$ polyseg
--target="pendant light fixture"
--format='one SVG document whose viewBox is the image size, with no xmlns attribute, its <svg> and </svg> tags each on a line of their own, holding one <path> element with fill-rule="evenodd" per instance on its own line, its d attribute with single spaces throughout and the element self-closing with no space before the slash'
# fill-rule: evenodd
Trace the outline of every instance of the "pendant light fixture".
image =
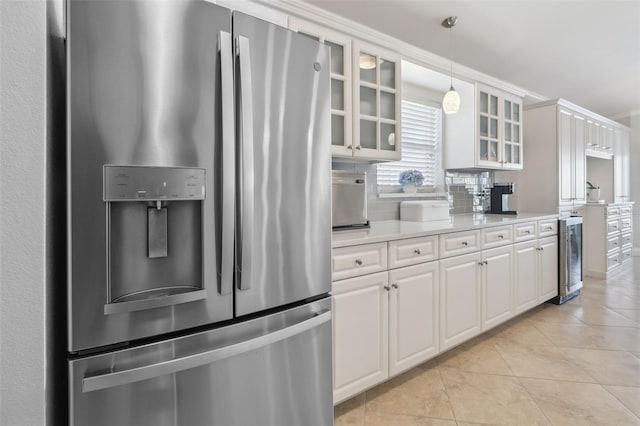
<svg viewBox="0 0 640 426">
<path fill-rule="evenodd" d="M 459 109 L 460 105 L 460 95 L 456 92 L 452 82 L 452 68 L 453 64 L 452 47 L 452 28 L 456 25 L 458 20 L 457 16 L 451 16 L 442 21 L 442 26 L 450 30 L 450 90 L 445 94 L 442 105 L 443 105 L 443 110 L 445 114 L 450 114 L 457 113 Z"/>
</svg>

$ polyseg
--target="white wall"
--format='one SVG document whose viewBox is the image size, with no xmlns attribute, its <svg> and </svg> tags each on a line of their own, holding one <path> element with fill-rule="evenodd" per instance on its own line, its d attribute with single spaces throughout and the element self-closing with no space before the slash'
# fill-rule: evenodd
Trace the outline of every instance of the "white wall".
<svg viewBox="0 0 640 426">
<path fill-rule="evenodd" d="M 0 2 L 0 425 L 43 425 L 45 421 L 45 183 L 45 1 L 1 1 Z"/>
<path fill-rule="evenodd" d="M 634 256 L 640 256 L 640 110 L 636 110 L 631 115 L 629 124 L 631 128 L 630 143 L 630 181 L 631 201 L 635 202 L 633 211 L 634 247 Z"/>
</svg>

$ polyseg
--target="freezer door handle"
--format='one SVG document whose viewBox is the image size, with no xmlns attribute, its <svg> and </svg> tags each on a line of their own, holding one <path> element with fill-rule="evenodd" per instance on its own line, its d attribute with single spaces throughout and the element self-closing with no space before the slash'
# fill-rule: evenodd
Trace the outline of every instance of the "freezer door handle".
<svg viewBox="0 0 640 426">
<path fill-rule="evenodd" d="M 239 290 L 246 290 L 250 288 L 251 279 L 250 275 L 252 264 L 251 240 L 253 233 L 253 225 L 254 165 L 253 150 L 254 146 L 253 135 L 253 109 L 251 63 L 250 43 L 248 38 L 243 36 L 237 36 L 236 53 L 238 57 L 240 90 L 239 103 L 241 124 L 239 130 L 241 134 L 239 140 L 241 162 L 238 166 L 239 172 L 238 177 L 240 190 L 238 196 L 238 237 L 236 242 L 237 246 L 237 270 L 236 281 Z"/>
<path fill-rule="evenodd" d="M 222 295 L 232 294 L 233 288 L 234 238 L 234 202 L 235 180 L 235 145 L 233 75 L 233 50 L 231 33 L 220 31 L 218 36 L 221 68 L 222 129 L 222 213 L 221 236 L 222 240 L 221 249 L 220 282 L 218 291 Z"/>
<path fill-rule="evenodd" d="M 220 360 L 235 356 L 276 343 L 307 331 L 331 320 L 332 314 L 330 310 L 324 310 L 310 318 L 274 332 L 245 341 L 213 350 L 166 361 L 160 363 L 133 368 L 126 370 L 91 376 L 84 376 L 82 383 L 82 392 L 85 393 L 129 384 L 140 381 L 167 375 L 213 363 Z"/>
</svg>

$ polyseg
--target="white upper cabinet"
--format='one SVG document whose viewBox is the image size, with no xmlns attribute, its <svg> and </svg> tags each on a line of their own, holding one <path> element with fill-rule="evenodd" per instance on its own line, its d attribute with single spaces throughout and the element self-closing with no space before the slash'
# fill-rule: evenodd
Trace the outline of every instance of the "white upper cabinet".
<svg viewBox="0 0 640 426">
<path fill-rule="evenodd" d="M 350 158 L 365 161 L 386 161 L 399 160 L 401 156 L 400 146 L 401 58 L 399 54 L 354 39 L 346 35 L 294 17 L 289 17 L 289 28 L 326 44 L 331 50 L 331 129 L 332 156 L 337 157 Z"/>
<path fill-rule="evenodd" d="M 559 158 L 559 204 L 567 204 L 584 203 L 586 199 L 585 148 L 584 150 L 585 140 L 584 134 L 585 128 L 585 121 L 583 117 L 566 108 L 558 108 L 558 132 L 559 138 L 558 142 Z"/>
<path fill-rule="evenodd" d="M 477 88 L 478 111 L 477 115 L 478 135 L 476 139 L 477 143 L 477 165 L 491 168 L 510 169 L 517 170 L 522 169 L 523 162 L 522 157 L 522 100 L 517 97 L 478 83 Z"/>
<path fill-rule="evenodd" d="M 398 54 L 355 40 L 353 44 L 354 94 L 354 131 L 353 146 L 346 146 L 353 151 L 353 156 L 374 160 L 399 160 L 401 156 L 400 114 L 401 96 L 401 58 Z"/>
<path fill-rule="evenodd" d="M 330 47 L 331 68 L 330 72 L 331 80 L 331 132 L 332 154 L 340 156 L 352 156 L 354 151 L 348 147 L 353 147 L 352 138 L 352 40 L 347 36 L 309 22 L 289 17 L 289 28 L 321 42 Z"/>
<path fill-rule="evenodd" d="M 522 98 L 491 87 L 477 83 L 475 93 L 475 112 L 471 122 L 467 113 L 461 109 L 458 113 L 446 116 L 445 121 L 445 168 L 450 169 L 483 168 L 487 169 L 510 170 L 521 170 L 523 166 L 523 123 Z M 471 137 L 461 137 L 456 127 L 470 125 L 475 127 Z"/>
<path fill-rule="evenodd" d="M 629 133 L 624 130 L 616 129 L 614 135 L 614 202 L 619 202 L 630 201 L 630 142 Z"/>
</svg>

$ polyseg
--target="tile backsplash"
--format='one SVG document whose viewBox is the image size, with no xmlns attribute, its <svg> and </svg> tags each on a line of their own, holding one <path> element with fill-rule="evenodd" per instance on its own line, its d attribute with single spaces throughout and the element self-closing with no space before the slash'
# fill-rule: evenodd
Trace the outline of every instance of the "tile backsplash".
<svg viewBox="0 0 640 426">
<path fill-rule="evenodd" d="M 494 180 L 494 173 L 489 171 L 473 172 L 445 171 L 445 183 L 446 189 L 449 195 L 450 210 L 452 214 L 483 212 L 489 209 L 490 195 L 489 189 L 492 187 Z"/>
<path fill-rule="evenodd" d="M 489 189 L 492 185 L 494 180 L 493 172 L 484 171 L 480 172 L 459 172 L 445 171 L 445 191 L 449 193 L 450 212 L 454 214 L 482 212 L 489 208 Z M 334 161 L 331 169 L 362 172 L 366 172 L 367 178 L 367 194 L 368 216 L 370 221 L 395 220 L 400 220 L 400 203 L 404 198 L 379 198 L 377 184 L 377 168 L 375 164 L 338 162 Z M 416 198 L 406 198 L 410 200 Z"/>
</svg>

